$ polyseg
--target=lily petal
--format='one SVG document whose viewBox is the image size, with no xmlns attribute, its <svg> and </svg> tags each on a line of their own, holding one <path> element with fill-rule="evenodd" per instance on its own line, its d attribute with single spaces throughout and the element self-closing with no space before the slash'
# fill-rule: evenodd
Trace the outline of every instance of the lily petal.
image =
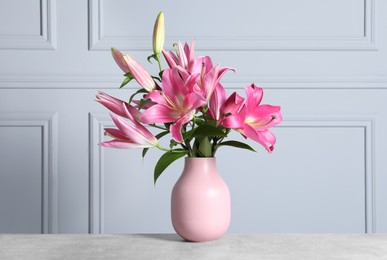
<svg viewBox="0 0 387 260">
<path fill-rule="evenodd" d="M 223 126 L 227 128 L 238 129 L 242 129 L 244 126 L 245 125 L 241 118 L 237 115 L 230 115 L 223 119 L 222 124 Z"/>
<path fill-rule="evenodd" d="M 188 43 L 185 44 L 185 48 L 184 49 L 187 57 L 188 63 L 188 70 L 192 75 L 192 69 L 194 65 L 195 60 L 194 57 L 195 42 L 193 39 L 190 47 L 188 47 Z"/>
<path fill-rule="evenodd" d="M 271 140 L 273 140 L 272 137 L 276 138 L 267 130 L 264 132 L 266 133 L 254 131 L 256 130 L 255 129 L 248 125 L 245 125 L 243 129 L 243 130 L 240 131 L 243 135 L 259 143 L 270 153 L 273 151 L 274 147 L 275 139 L 274 142 L 274 143 L 269 142 L 270 139 Z M 266 137 L 270 138 L 269 139 L 269 141 L 267 138 Z"/>
<path fill-rule="evenodd" d="M 193 110 L 202 106 L 206 103 L 202 96 L 199 95 L 195 93 L 189 93 L 184 100 L 183 107 L 189 109 L 189 110 Z"/>
<path fill-rule="evenodd" d="M 126 73 L 130 72 L 130 70 L 128 66 L 123 57 L 123 54 L 118 50 L 114 48 L 111 48 L 111 52 L 114 59 L 118 66 Z"/>
<path fill-rule="evenodd" d="M 101 142 L 99 145 L 106 147 L 113 148 L 124 149 L 143 148 L 148 148 L 153 147 L 148 145 L 142 144 L 132 143 L 124 141 L 116 140 L 113 140 L 109 141 Z"/>
<path fill-rule="evenodd" d="M 167 106 L 168 104 L 165 99 L 163 95 L 162 96 L 162 91 L 156 90 L 154 90 L 146 95 L 146 98 L 148 98 L 152 100 L 154 102 L 160 105 L 164 105 Z"/>
<path fill-rule="evenodd" d="M 176 123 L 170 126 L 170 130 L 171 134 L 175 141 L 179 142 L 183 142 L 184 141 L 181 130 L 183 124 L 187 123 L 188 122 L 192 119 L 194 112 L 193 110 L 191 113 L 187 114 L 183 117 L 179 119 Z"/>
<path fill-rule="evenodd" d="M 178 63 L 176 56 L 171 52 L 167 52 L 169 51 L 162 50 L 163 55 L 167 63 L 170 68 L 175 68 L 177 65 L 177 61 Z"/>
<path fill-rule="evenodd" d="M 179 41 L 177 45 L 178 45 L 178 53 L 179 65 L 180 65 L 185 68 L 188 68 L 188 62 L 187 57 L 185 53 L 182 45 L 180 41 Z"/>
<path fill-rule="evenodd" d="M 250 111 L 254 110 L 260 103 L 262 99 L 263 95 L 263 91 L 262 88 L 258 88 L 255 84 L 251 84 L 251 85 L 245 87 L 246 97 L 246 102 L 247 110 Z"/>
<path fill-rule="evenodd" d="M 221 114 L 220 110 L 223 104 L 226 100 L 227 98 L 227 94 L 225 90 L 221 84 L 219 83 L 218 83 L 210 99 L 208 112 L 213 119 L 219 120 L 220 118 L 220 114 Z"/>
<path fill-rule="evenodd" d="M 155 105 L 145 111 L 142 115 L 141 120 L 144 124 L 161 123 L 168 123 L 176 121 L 181 115 L 181 112 L 172 109 L 166 106 L 162 105 Z"/>
<path fill-rule="evenodd" d="M 141 118 L 141 114 L 138 110 L 131 106 L 127 107 L 124 107 L 125 112 L 128 116 L 129 119 L 136 125 L 136 129 L 138 133 L 144 137 L 146 141 L 152 143 L 157 144 L 157 138 L 145 127 L 140 123 Z"/>
<path fill-rule="evenodd" d="M 122 140 L 126 140 L 127 138 L 120 130 L 111 128 L 106 128 L 104 129 L 106 133 L 107 134 L 113 138 Z"/>
<path fill-rule="evenodd" d="M 96 96 L 96 101 L 100 103 L 110 110 L 111 111 L 118 115 L 123 116 L 121 117 L 126 117 L 126 115 L 123 109 L 123 106 L 121 105 L 125 104 L 125 106 L 129 106 L 129 104 L 125 102 L 124 101 L 111 96 L 103 92 L 99 92 Z"/>
<path fill-rule="evenodd" d="M 228 113 L 234 114 L 238 113 L 242 106 L 244 101 L 244 98 L 239 95 L 235 92 L 228 97 L 228 98 L 223 104 L 221 108 L 221 112 L 224 116 L 224 114 L 230 114 Z"/>
<path fill-rule="evenodd" d="M 138 129 L 138 126 L 135 127 L 131 125 L 127 122 L 121 118 L 111 114 L 112 119 L 115 124 L 122 132 L 127 138 L 129 142 L 140 144 L 147 145 L 151 147 L 155 146 L 157 143 L 157 139 L 155 138 L 149 139 L 148 136 L 144 136 L 141 131 L 141 130 Z"/>
</svg>

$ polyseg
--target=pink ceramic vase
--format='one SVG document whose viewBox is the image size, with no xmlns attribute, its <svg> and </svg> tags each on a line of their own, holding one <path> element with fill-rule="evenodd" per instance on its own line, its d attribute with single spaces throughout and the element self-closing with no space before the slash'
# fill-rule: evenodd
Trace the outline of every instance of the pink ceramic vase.
<svg viewBox="0 0 387 260">
<path fill-rule="evenodd" d="M 175 230 L 181 237 L 189 241 L 200 242 L 215 240 L 221 237 L 228 229 L 230 222 L 231 209 L 230 202 L 230 193 L 226 184 L 220 176 L 217 169 L 216 162 L 216 158 L 185 158 L 185 165 L 181 176 L 176 183 L 172 191 L 171 208 L 172 223 Z"/>
</svg>

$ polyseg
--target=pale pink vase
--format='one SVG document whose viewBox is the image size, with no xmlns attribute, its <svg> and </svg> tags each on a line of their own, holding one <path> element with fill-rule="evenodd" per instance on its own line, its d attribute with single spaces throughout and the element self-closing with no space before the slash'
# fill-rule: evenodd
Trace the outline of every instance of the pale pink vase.
<svg viewBox="0 0 387 260">
<path fill-rule="evenodd" d="M 219 174 L 216 164 L 216 158 L 185 158 L 185 165 L 181 176 L 176 183 L 172 191 L 171 204 L 171 209 L 172 223 L 175 230 L 181 237 L 189 241 L 200 242 L 215 240 L 221 237 L 228 229 L 230 222 L 231 209 L 230 202 L 230 193 L 228 187 Z"/>
</svg>

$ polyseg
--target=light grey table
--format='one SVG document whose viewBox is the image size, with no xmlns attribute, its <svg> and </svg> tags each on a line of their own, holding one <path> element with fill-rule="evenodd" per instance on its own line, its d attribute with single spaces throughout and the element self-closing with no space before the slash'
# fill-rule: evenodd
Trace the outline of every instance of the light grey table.
<svg viewBox="0 0 387 260">
<path fill-rule="evenodd" d="M 235 260 L 252 259 L 295 259 L 299 260 L 306 259 L 339 259 L 360 260 L 387 259 L 387 234 L 380 235 L 376 234 L 371 235 L 363 234 L 228 234 L 216 241 L 201 243 L 186 242 L 176 235 L 172 234 L 135 234 L 131 235 L 0 235 L 0 260 L 15 259 L 21 260 L 36 259 L 141 259 L 147 260 L 156 259 L 177 259 L 181 260 L 186 259 L 204 260 L 209 259 L 231 259 Z"/>
</svg>

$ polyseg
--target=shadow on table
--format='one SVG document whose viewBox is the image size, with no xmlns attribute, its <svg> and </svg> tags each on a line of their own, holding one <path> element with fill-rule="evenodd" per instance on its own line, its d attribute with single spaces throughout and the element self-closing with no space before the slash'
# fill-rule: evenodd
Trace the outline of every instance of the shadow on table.
<svg viewBox="0 0 387 260">
<path fill-rule="evenodd" d="M 135 234 L 142 237 L 155 239 L 167 241 L 184 242 L 186 242 L 186 240 L 185 240 L 176 234 Z"/>
</svg>

